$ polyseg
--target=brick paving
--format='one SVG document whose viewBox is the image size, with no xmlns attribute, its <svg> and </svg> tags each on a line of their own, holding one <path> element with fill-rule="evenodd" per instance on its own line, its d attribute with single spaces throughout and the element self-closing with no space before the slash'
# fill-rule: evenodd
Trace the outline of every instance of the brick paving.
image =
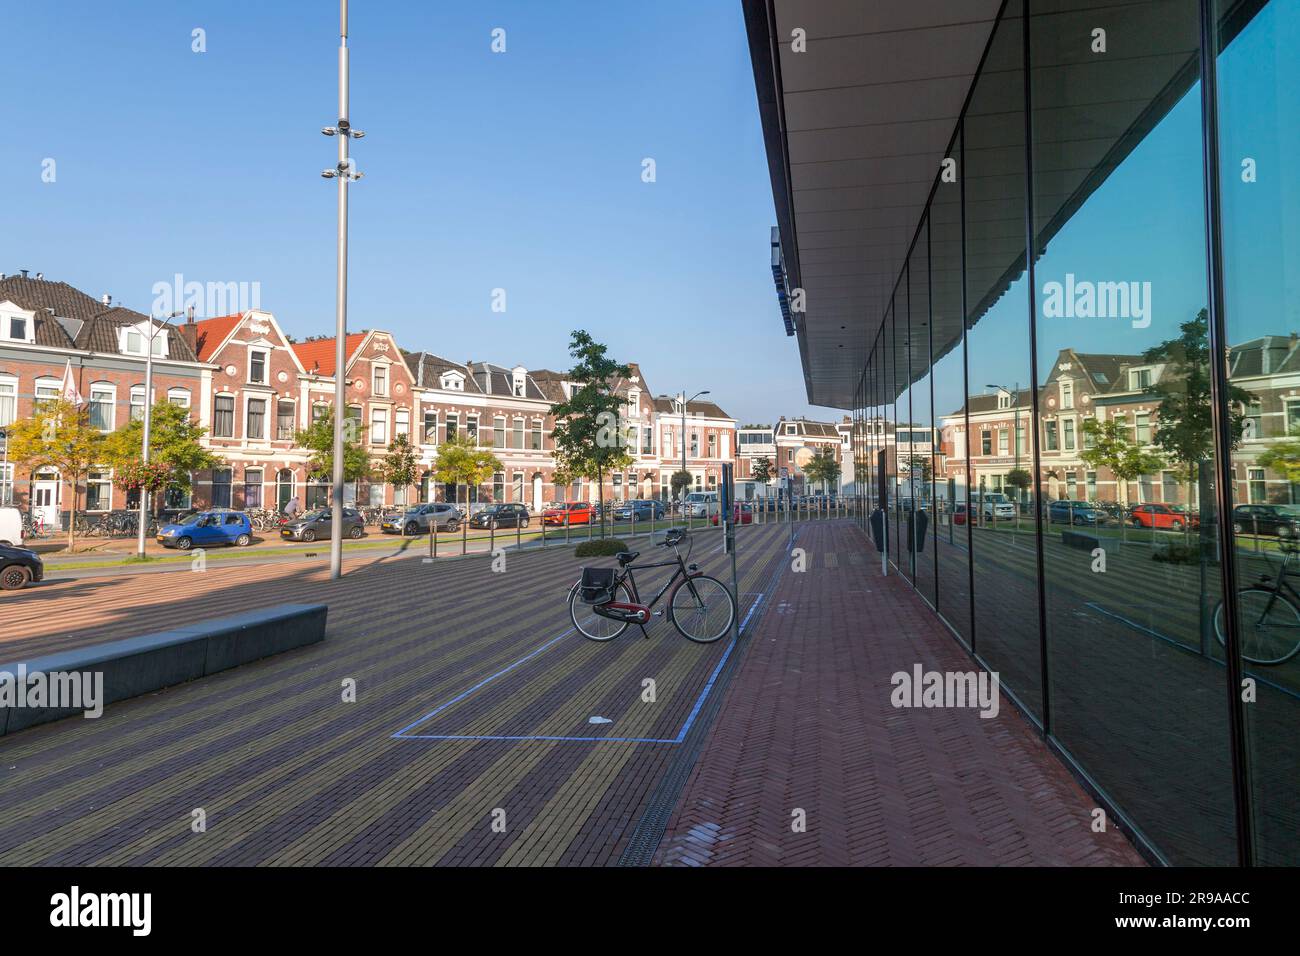
<svg viewBox="0 0 1300 956">
<path fill-rule="evenodd" d="M 494 573 L 487 557 L 427 565 L 414 558 L 350 559 L 343 580 L 331 583 L 323 567 L 268 565 L 65 580 L 6 597 L 0 622 L 0 662 L 286 601 L 324 601 L 331 607 L 326 642 L 109 707 L 99 720 L 69 719 L 0 738 L 0 864 L 247 865 L 611 864 L 618 860 L 658 781 L 682 749 L 678 744 L 596 741 L 394 739 L 395 733 L 558 636 L 557 643 L 415 728 L 417 733 L 676 738 L 729 643 L 695 646 L 657 618 L 646 641 L 634 629 L 612 644 L 594 644 L 570 632 L 565 597 L 582 564 L 568 549 L 508 554 L 505 573 Z M 739 529 L 741 615 L 771 579 L 789 531 L 776 525 Z M 730 572 L 717 532 L 697 532 L 692 560 L 725 578 Z M 641 700 L 642 681 L 651 676 L 658 686 L 654 704 Z M 342 679 L 357 683 L 357 703 L 341 702 Z M 192 832 L 192 813 L 206 812 L 207 832 Z M 665 572 L 652 571 L 640 583 L 653 586 Z M 504 812 L 504 832 L 493 829 L 496 811 Z"/>
<path fill-rule="evenodd" d="M 974 709 L 896 709 L 890 704 L 891 675 L 920 663 L 925 671 L 970 671 L 973 666 L 951 635 L 903 581 L 883 578 L 863 536 L 850 522 L 803 525 L 796 545 L 808 551 L 808 571 L 783 575 L 757 628 L 658 850 L 657 862 L 669 865 L 1144 865 L 1136 850 L 1113 826 L 1103 835 L 1091 831 L 1093 802 L 1047 748 L 1029 723 L 1004 700 L 996 719 L 982 719 Z M 795 832 L 793 812 L 806 813 L 806 832 Z"/>
</svg>

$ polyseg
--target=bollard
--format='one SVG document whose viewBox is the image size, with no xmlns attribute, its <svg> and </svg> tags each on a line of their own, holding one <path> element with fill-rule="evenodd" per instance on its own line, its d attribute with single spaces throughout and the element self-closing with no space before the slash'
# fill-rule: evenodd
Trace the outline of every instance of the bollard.
<svg viewBox="0 0 1300 956">
<path fill-rule="evenodd" d="M 462 538 L 462 557 L 467 553 L 467 540 L 468 518 L 469 504 L 467 501 L 467 513 L 461 522 Z"/>
</svg>

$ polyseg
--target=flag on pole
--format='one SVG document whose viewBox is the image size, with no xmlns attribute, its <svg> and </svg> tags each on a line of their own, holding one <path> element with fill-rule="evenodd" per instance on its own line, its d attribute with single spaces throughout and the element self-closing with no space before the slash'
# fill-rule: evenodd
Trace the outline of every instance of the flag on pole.
<svg viewBox="0 0 1300 956">
<path fill-rule="evenodd" d="M 84 399 L 77 389 L 73 375 L 70 359 L 68 358 L 61 386 L 60 396 L 63 400 L 72 404 L 78 408 L 84 403 Z"/>
</svg>

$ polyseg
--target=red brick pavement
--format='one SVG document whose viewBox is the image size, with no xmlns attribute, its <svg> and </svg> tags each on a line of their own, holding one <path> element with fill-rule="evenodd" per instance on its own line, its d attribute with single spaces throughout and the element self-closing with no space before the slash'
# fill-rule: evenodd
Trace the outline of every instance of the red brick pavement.
<svg viewBox="0 0 1300 956">
<path fill-rule="evenodd" d="M 890 704 L 891 675 L 920 663 L 925 670 L 968 671 L 975 667 L 940 622 L 899 577 L 882 578 L 874 555 L 855 525 L 838 522 L 802 526 L 797 544 L 809 553 L 806 573 L 785 572 L 757 629 L 658 850 L 657 863 L 674 865 L 1144 865 L 1138 853 L 1113 826 L 1104 835 L 1091 831 L 1093 802 L 1005 697 L 996 718 L 982 719 L 974 709 L 896 709 Z M 806 832 L 794 832 L 792 813 L 806 812 Z"/>
</svg>

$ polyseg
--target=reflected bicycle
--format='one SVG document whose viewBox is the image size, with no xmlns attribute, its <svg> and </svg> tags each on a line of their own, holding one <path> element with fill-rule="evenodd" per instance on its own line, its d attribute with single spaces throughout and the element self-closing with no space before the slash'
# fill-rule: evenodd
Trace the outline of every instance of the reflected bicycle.
<svg viewBox="0 0 1300 956">
<path fill-rule="evenodd" d="M 1245 661 L 1262 666 L 1280 665 L 1294 657 L 1300 650 L 1300 593 L 1287 580 L 1289 566 L 1299 551 L 1295 548 L 1287 548 L 1275 579 L 1270 582 L 1265 575 L 1259 584 L 1237 589 L 1237 600 L 1241 630 L 1240 636 L 1242 657 Z M 1220 645 L 1226 647 L 1225 610 L 1223 602 L 1219 601 L 1214 608 L 1213 619 L 1215 633 Z"/>
<path fill-rule="evenodd" d="M 619 568 L 584 568 L 583 577 L 570 588 L 568 602 L 572 623 L 582 635 L 592 641 L 607 642 L 619 637 L 633 624 L 639 625 L 646 637 L 645 626 L 651 619 L 653 606 L 668 594 L 668 617 L 678 632 L 691 641 L 704 644 L 716 642 L 731 629 L 736 617 L 736 603 L 728 588 L 718 579 L 700 572 L 697 565 L 688 563 L 690 547 L 683 558 L 679 545 L 689 537 L 684 529 L 668 529 L 659 547 L 672 547 L 674 554 L 673 560 L 640 565 L 633 565 L 640 552 L 624 552 L 617 555 Z M 632 571 L 675 567 L 671 577 L 653 598 L 643 604 Z"/>
</svg>

